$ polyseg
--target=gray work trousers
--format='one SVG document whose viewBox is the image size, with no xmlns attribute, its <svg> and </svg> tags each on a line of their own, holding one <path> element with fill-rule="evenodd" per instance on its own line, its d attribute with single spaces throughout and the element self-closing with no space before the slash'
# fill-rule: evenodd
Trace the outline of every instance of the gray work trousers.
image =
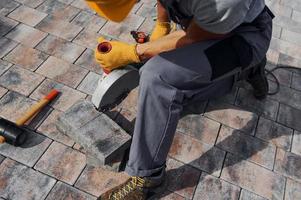
<svg viewBox="0 0 301 200">
<path fill-rule="evenodd" d="M 209 84 L 212 73 L 211 65 L 204 51 L 209 47 L 220 40 L 212 40 L 193 44 L 167 52 L 161 54 L 150 59 L 140 70 L 140 80 L 138 105 L 138 109 L 130 152 L 129 158 L 125 170 L 129 175 L 145 177 L 161 171 L 165 168 L 166 159 L 173 140 L 177 125 L 184 106 L 196 101 L 204 101 L 213 98 L 222 96 L 231 91 L 234 81 L 234 76 L 230 76 L 219 81 Z M 259 63 L 266 53 L 268 48 L 271 37 L 271 31 L 272 27 L 270 18 L 267 25 L 267 30 L 255 32 L 253 31 L 246 31 L 242 34 L 250 42 L 253 47 L 254 54 L 252 63 Z"/>
</svg>

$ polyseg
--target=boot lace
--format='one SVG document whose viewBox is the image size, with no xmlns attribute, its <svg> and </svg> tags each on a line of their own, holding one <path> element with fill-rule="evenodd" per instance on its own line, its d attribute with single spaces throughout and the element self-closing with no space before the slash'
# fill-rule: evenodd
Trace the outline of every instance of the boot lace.
<svg viewBox="0 0 301 200">
<path fill-rule="evenodd" d="M 113 192 L 112 196 L 111 194 L 111 199 L 114 200 L 121 200 L 125 199 L 126 196 L 135 190 L 139 187 L 142 188 L 144 186 L 145 182 L 146 181 L 142 178 L 138 177 L 131 177 L 131 180 L 126 183 L 122 188 L 118 189 L 118 191 Z"/>
</svg>

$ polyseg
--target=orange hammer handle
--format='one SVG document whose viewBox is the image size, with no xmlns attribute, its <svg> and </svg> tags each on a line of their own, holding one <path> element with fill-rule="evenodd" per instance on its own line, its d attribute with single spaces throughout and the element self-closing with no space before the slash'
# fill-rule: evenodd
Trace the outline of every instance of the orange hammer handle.
<svg viewBox="0 0 301 200">
<path fill-rule="evenodd" d="M 60 93 L 56 90 L 52 90 L 51 92 L 37 103 L 35 104 L 27 110 L 23 116 L 18 119 L 17 118 L 16 125 L 18 126 L 22 126 L 36 114 L 43 108 L 51 101 L 56 98 L 56 96 Z"/>
</svg>

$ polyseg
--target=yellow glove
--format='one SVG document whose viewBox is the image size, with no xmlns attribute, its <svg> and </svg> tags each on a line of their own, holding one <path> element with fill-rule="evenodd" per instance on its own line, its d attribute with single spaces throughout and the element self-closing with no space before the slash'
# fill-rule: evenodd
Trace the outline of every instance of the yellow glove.
<svg viewBox="0 0 301 200">
<path fill-rule="evenodd" d="M 95 51 L 95 58 L 98 63 L 100 63 L 101 67 L 105 69 L 107 71 L 111 71 L 114 69 L 119 68 L 131 63 L 136 63 L 140 62 L 139 56 L 137 55 L 136 48 L 136 44 L 128 44 L 123 42 L 117 41 L 109 41 L 105 40 L 102 36 L 98 40 L 99 44 Z"/>
<path fill-rule="evenodd" d="M 157 21 L 154 29 L 151 34 L 150 39 L 150 41 L 154 41 L 164 36 L 169 34 L 171 32 L 172 28 L 172 27 L 171 23 L 167 22 L 161 22 Z"/>
</svg>

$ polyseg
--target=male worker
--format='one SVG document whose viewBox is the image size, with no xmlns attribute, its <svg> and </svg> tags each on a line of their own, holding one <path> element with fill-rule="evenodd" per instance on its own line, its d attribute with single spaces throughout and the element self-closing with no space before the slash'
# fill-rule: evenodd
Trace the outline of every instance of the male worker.
<svg viewBox="0 0 301 200">
<path fill-rule="evenodd" d="M 272 24 L 273 15 L 265 5 L 264 0 L 159 0 L 157 6 L 157 21 L 149 42 L 142 44 L 129 44 L 118 41 L 111 41 L 112 49 L 109 53 L 103 54 L 96 50 L 96 59 L 104 69 L 111 70 L 132 63 L 143 61 L 147 61 L 140 70 L 140 83 L 138 105 L 138 110 L 129 158 L 125 171 L 129 174 L 129 180 L 125 183 L 120 185 L 101 197 L 101 199 L 119 200 L 124 199 L 134 200 L 139 199 L 150 199 L 155 196 L 154 191 L 162 186 L 165 175 L 165 166 L 168 153 L 172 143 L 178 121 L 184 106 L 197 101 L 202 101 L 223 95 L 230 92 L 235 81 L 242 77 L 248 81 L 254 87 L 254 96 L 259 99 L 265 98 L 268 91 L 268 84 L 264 72 L 264 68 L 266 60 L 265 56 L 271 40 Z M 118 23 L 126 17 L 137 0 L 86 0 L 89 6 L 102 16 Z M 171 32 L 171 20 L 180 25 L 183 29 Z M 243 73 L 238 73 L 238 69 L 243 69 Z M 105 40 L 100 38 L 99 43 Z"/>
</svg>

